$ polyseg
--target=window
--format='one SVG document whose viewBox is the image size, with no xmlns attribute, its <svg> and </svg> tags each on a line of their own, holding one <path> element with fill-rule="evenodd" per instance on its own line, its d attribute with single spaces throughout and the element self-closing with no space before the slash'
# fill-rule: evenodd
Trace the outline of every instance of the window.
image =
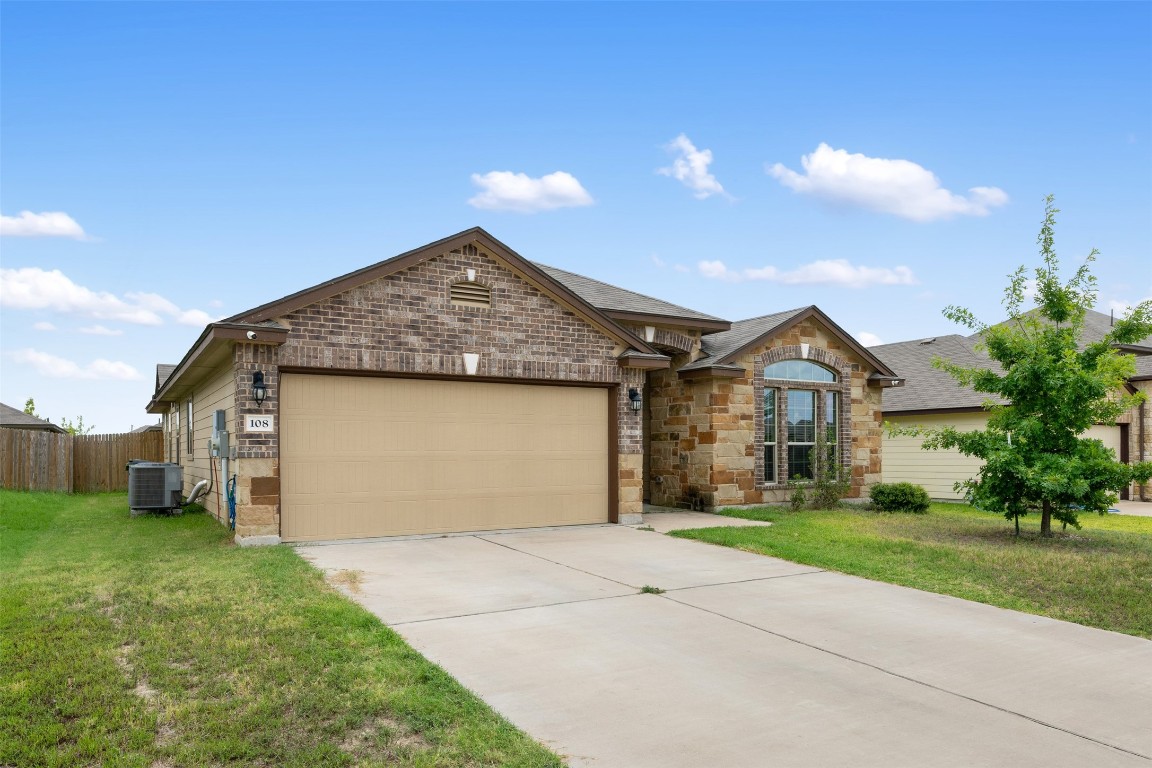
<svg viewBox="0 0 1152 768">
<path fill-rule="evenodd" d="M 766 388 L 764 392 L 765 424 L 765 450 L 764 455 L 765 477 L 766 482 L 771 483 L 777 482 L 776 444 L 777 440 L 777 408 L 778 390 L 771 388 Z"/>
<path fill-rule="evenodd" d="M 784 483 L 794 479 L 814 479 L 819 463 L 835 464 L 839 455 L 837 444 L 841 416 L 838 377 L 834 371 L 807 360 L 784 360 L 764 367 L 764 481 L 769 484 Z M 827 452 L 822 456 L 816 456 L 816 449 L 821 442 Z"/>
<path fill-rule="evenodd" d="M 174 405 L 172 412 L 172 431 L 171 438 L 172 452 L 170 457 L 170 461 L 180 463 L 180 414 L 178 405 Z"/>
<path fill-rule="evenodd" d="M 817 364 L 804 360 L 784 360 L 766 366 L 764 373 L 764 378 L 797 381 L 828 383 L 833 383 L 837 381 L 837 377 L 834 372 Z"/>
<path fill-rule="evenodd" d="M 804 390 L 790 390 L 787 394 L 787 433 L 788 479 L 810 479 L 814 478 L 813 453 L 816 446 L 816 392 Z"/>
<path fill-rule="evenodd" d="M 186 417 L 186 426 L 187 454 L 189 459 L 192 459 L 194 451 L 193 416 L 193 401 L 189 399 L 186 405 L 187 410 Z"/>
</svg>

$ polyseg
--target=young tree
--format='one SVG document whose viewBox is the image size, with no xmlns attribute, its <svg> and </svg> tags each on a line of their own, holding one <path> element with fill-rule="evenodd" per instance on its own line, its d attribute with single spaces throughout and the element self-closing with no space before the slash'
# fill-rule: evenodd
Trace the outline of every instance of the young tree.
<svg viewBox="0 0 1152 768">
<path fill-rule="evenodd" d="M 30 396 L 26 401 L 23 410 L 24 413 L 35 417 L 40 418 L 38 414 L 36 413 L 34 399 Z"/>
<path fill-rule="evenodd" d="M 1055 209 L 1051 195 L 1046 200 L 1044 221 L 1038 238 L 1043 264 L 1034 272 L 1036 309 L 1021 312 L 1029 282 L 1023 265 L 1011 277 L 1003 298 L 1008 320 L 992 327 L 979 321 L 969 310 L 951 305 L 944 310 L 944 316 L 979 333 L 988 356 L 1000 364 L 1001 371 L 978 367 L 966 368 L 938 358 L 933 365 L 947 371 L 962 385 L 997 397 L 1005 403 L 984 402 L 990 414 L 985 431 L 962 432 L 950 427 L 926 430 L 925 449 L 957 448 L 962 453 L 985 461 L 977 477 L 957 485 L 972 503 L 982 509 L 1002 512 L 1019 527 L 1019 515 L 1041 511 L 1041 535 L 1050 536 L 1052 518 L 1079 528 L 1078 510 L 1104 513 L 1117 498 L 1115 493 L 1132 482 L 1146 482 L 1152 475 L 1152 461 L 1125 466 L 1099 441 L 1080 437 L 1092 424 L 1114 424 L 1117 417 L 1143 400 L 1143 394 L 1126 394 L 1123 383 L 1136 372 L 1132 356 L 1119 354 L 1113 345 L 1134 343 L 1152 333 L 1152 301 L 1142 302 L 1116 323 L 1101 341 L 1080 345 L 1085 316 L 1096 300 L 1096 278 L 1088 271 L 1098 252 L 1094 249 L 1067 283 L 1061 283 L 1054 245 Z"/>
<path fill-rule="evenodd" d="M 82 436 L 90 433 L 94 430 L 94 426 L 85 426 L 82 414 L 74 422 L 67 418 L 62 418 L 60 426 L 68 433 L 74 436 L 78 435 Z"/>
</svg>

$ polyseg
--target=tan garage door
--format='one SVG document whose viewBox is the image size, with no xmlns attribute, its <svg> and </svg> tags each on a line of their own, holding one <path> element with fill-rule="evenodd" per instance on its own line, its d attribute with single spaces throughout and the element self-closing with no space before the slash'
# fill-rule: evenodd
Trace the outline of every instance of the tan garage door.
<svg viewBox="0 0 1152 768">
<path fill-rule="evenodd" d="M 494 383 L 286 374 L 281 379 L 280 414 L 281 423 L 282 539 L 293 541 L 319 540 L 607 522 L 609 505 L 608 444 L 608 389 Z"/>
</svg>

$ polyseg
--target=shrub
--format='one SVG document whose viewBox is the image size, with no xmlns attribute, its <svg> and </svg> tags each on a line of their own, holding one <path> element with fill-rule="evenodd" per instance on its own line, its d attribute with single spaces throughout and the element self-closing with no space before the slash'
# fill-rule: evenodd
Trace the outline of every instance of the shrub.
<svg viewBox="0 0 1152 768">
<path fill-rule="evenodd" d="M 928 511 L 930 503 L 929 497 L 925 489 L 911 483 L 904 482 L 887 484 L 883 483 L 874 485 L 871 490 L 871 499 L 876 509 L 891 512 L 908 512 L 922 514 Z"/>
</svg>

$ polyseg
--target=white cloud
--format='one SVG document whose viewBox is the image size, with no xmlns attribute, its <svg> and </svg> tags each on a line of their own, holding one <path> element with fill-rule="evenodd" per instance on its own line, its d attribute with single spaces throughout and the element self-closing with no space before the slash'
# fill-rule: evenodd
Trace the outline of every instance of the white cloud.
<svg viewBox="0 0 1152 768">
<path fill-rule="evenodd" d="M 766 168 L 769 174 L 794 191 L 812 195 L 827 202 L 849 205 L 918 221 L 928 221 L 960 215 L 985 216 L 992 208 L 1006 204 L 1009 195 L 997 187 L 972 187 L 967 197 L 953 193 L 941 186 L 940 181 L 932 172 L 911 161 L 899 159 L 873 158 L 833 148 L 822 142 L 814 152 L 801 158 L 804 173 L 800 174 L 778 163 Z"/>
<path fill-rule="evenodd" d="M 883 341 L 875 334 L 865 331 L 860 331 L 856 336 L 859 341 L 866 347 L 871 347 L 883 344 Z"/>
<path fill-rule="evenodd" d="M 111 320 L 141 325 L 162 325 L 166 316 L 182 324 L 203 325 L 214 319 L 200 310 L 183 310 L 164 297 L 151 293 L 128 293 L 122 298 L 108 292 L 97 292 L 77 284 L 57 269 L 48 271 L 33 267 L 16 269 L 0 269 L 0 306 L 12 309 L 54 310 L 58 312 L 84 315 L 99 320 Z"/>
<path fill-rule="evenodd" d="M 652 262 L 658 267 L 663 268 L 666 266 L 666 263 L 656 255 L 652 254 L 650 257 Z"/>
<path fill-rule="evenodd" d="M 506 171 L 494 171 L 484 174 L 471 174 L 471 181 L 482 189 L 481 193 L 469 199 L 468 203 L 476 208 L 530 213 L 568 207 L 578 207 L 592 205 L 594 200 L 575 177 L 568 173 L 559 171 L 537 178 L 532 178 L 525 174 Z"/>
<path fill-rule="evenodd" d="M 50 322 L 44 321 L 36 322 L 33 326 L 34 330 L 41 331 L 50 332 L 56 330 L 56 326 Z"/>
<path fill-rule="evenodd" d="M 112 336 L 119 336 L 123 334 L 123 330 L 117 330 L 108 328 L 102 325 L 96 325 L 83 327 L 79 328 L 80 333 L 89 335 Z"/>
<path fill-rule="evenodd" d="M 139 372 L 127 363 L 97 359 L 83 367 L 72 361 L 32 349 L 23 349 L 13 353 L 13 358 L 18 362 L 30 365 L 42 375 L 49 378 L 80 379 L 88 380 L 103 379 L 134 381 L 142 378 Z"/>
<path fill-rule="evenodd" d="M 657 173 L 676 179 L 693 191 L 695 198 L 704 199 L 714 195 L 727 195 L 718 180 L 707 169 L 714 159 L 711 150 L 698 150 L 685 134 L 680 134 L 677 138 L 665 146 L 666 151 L 675 155 L 672 166 L 658 169 Z"/>
<path fill-rule="evenodd" d="M 27 237 L 63 237 L 81 240 L 88 238 L 81 226 L 67 214 L 62 212 L 52 212 L 34 213 L 30 211 L 21 211 L 18 216 L 0 215 L 0 236 Z"/>
<path fill-rule="evenodd" d="M 1144 298 L 1135 301 L 1119 300 L 1113 299 L 1108 301 L 1108 309 L 1114 313 L 1115 317 L 1127 317 L 1131 309 L 1144 302 L 1148 301 L 1152 301 L 1152 294 Z"/>
<path fill-rule="evenodd" d="M 737 282 L 742 279 L 741 275 L 728 269 L 722 261 L 718 260 L 708 261 L 706 260 L 698 262 L 697 267 L 702 275 L 709 278 Z"/>
<path fill-rule="evenodd" d="M 812 284 L 835 285 L 858 288 L 874 285 L 912 285 L 918 282 L 909 267 L 901 266 L 893 268 L 857 266 L 843 259 L 831 260 L 819 260 L 788 271 L 783 271 L 773 266 L 735 270 L 729 268 L 721 261 L 702 261 L 697 264 L 699 272 L 705 277 L 733 282 L 750 281 L 767 281 L 790 285 Z"/>
</svg>

